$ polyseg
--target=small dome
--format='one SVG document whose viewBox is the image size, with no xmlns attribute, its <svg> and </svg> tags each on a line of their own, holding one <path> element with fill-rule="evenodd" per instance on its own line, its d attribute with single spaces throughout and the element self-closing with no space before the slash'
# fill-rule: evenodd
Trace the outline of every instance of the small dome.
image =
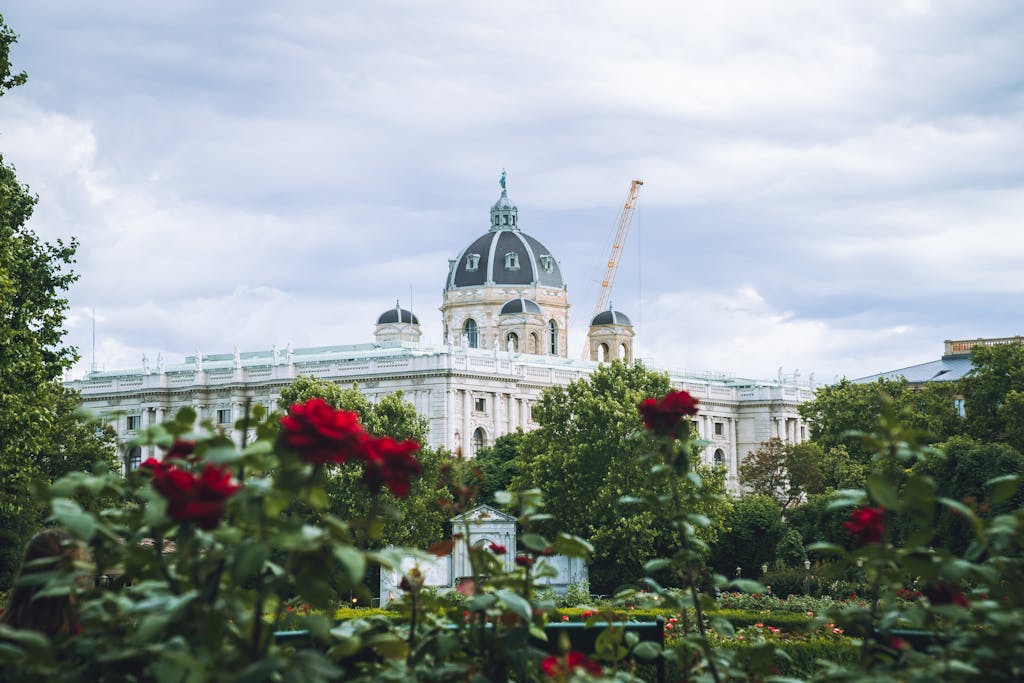
<svg viewBox="0 0 1024 683">
<path fill-rule="evenodd" d="M 542 312 L 540 306 L 534 301 L 523 298 L 518 298 L 509 301 L 504 304 L 500 311 L 500 315 L 519 313 L 532 313 L 539 314 Z"/>
<path fill-rule="evenodd" d="M 377 325 L 399 323 L 420 324 L 418 319 L 411 311 L 397 307 L 388 310 L 381 314 L 377 320 Z"/>
<path fill-rule="evenodd" d="M 507 192 L 503 190 L 501 195 L 497 202 L 492 206 L 491 210 L 492 212 L 503 211 L 511 211 L 516 210 L 517 207 L 511 202 L 507 196 Z"/>
<path fill-rule="evenodd" d="M 609 309 L 600 313 L 594 317 L 591 323 L 592 326 L 599 325 L 626 325 L 631 326 L 632 324 L 629 318 L 624 314 L 613 309 Z"/>
</svg>

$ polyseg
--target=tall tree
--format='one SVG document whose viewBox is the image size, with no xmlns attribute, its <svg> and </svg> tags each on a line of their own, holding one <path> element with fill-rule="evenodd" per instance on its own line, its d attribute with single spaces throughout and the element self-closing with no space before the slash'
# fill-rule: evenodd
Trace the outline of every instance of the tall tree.
<svg viewBox="0 0 1024 683">
<path fill-rule="evenodd" d="M 811 439 L 826 451 L 841 446 L 846 448 L 851 458 L 866 464 L 872 454 L 859 439 L 848 435 L 849 431 L 871 432 L 876 426 L 885 396 L 891 397 L 907 427 L 927 431 L 935 442 L 963 432 L 964 425 L 953 402 L 960 389 L 956 382 L 937 382 L 918 387 L 911 387 L 905 379 L 889 380 L 883 378 L 871 383 L 858 384 L 845 379 L 836 384 L 820 388 L 813 399 L 799 407 L 800 414 L 811 424 Z"/>
<path fill-rule="evenodd" d="M 19 552 L 29 534 L 41 523 L 44 512 L 31 495 L 28 481 L 37 480 L 47 482 L 73 469 L 90 469 L 98 461 L 114 464 L 114 444 L 110 431 L 83 423 L 76 415 L 79 396 L 61 385 L 60 379 L 78 357 L 75 349 L 64 344 L 68 288 L 77 278 L 71 269 L 77 244 L 74 239 L 49 243 L 43 241 L 27 226 L 37 200 L 21 182 L 0 154 L 0 542 L 5 551 L 0 559 L 0 587 L 6 586 L 11 571 L 10 554 Z M 24 72 L 11 73 L 10 48 L 17 38 L 0 17 L 0 94 L 27 81 Z"/>
<path fill-rule="evenodd" d="M 756 493 L 773 498 L 782 509 L 790 508 L 809 494 L 820 493 L 825 486 L 820 464 L 823 454 L 820 447 L 812 443 L 800 444 L 787 444 L 777 437 L 773 437 L 748 454 L 741 463 L 739 469 L 740 484 Z"/>
<path fill-rule="evenodd" d="M 617 361 L 598 368 L 591 376 L 562 387 L 550 387 L 533 409 L 538 428 L 524 435 L 513 489 L 538 488 L 544 491 L 546 512 L 553 515 L 556 528 L 589 539 L 595 549 L 590 570 L 591 587 L 599 592 L 608 592 L 642 577 L 644 561 L 669 554 L 677 537 L 666 521 L 652 511 L 621 507 L 618 503 L 621 496 L 637 496 L 648 487 L 648 466 L 639 461 L 638 455 L 653 450 L 652 438 L 644 431 L 637 407 L 644 398 L 662 396 L 670 389 L 667 375 L 648 371 L 641 363 L 627 364 Z M 700 473 L 724 487 L 722 475 L 705 470 Z M 725 510 L 702 510 L 710 519 L 721 519 Z"/>
<path fill-rule="evenodd" d="M 968 432 L 974 438 L 989 442 L 1008 441 L 1019 450 L 1024 450 L 1024 357 L 1024 344 L 1005 344 L 991 347 L 978 346 L 973 349 L 972 358 L 974 369 L 963 381 L 963 391 L 966 407 Z"/>
</svg>

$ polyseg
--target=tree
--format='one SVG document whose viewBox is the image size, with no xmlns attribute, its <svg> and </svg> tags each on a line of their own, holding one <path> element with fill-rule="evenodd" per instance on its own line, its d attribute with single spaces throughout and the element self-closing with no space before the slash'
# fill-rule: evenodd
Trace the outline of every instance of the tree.
<svg viewBox="0 0 1024 683">
<path fill-rule="evenodd" d="M 712 564 L 718 572 L 726 576 L 734 576 L 738 567 L 742 576 L 754 578 L 760 575 L 762 565 L 774 563 L 777 546 L 785 531 L 779 506 L 769 495 L 751 494 L 736 500 L 725 516 L 723 529 L 712 548 Z"/>
<path fill-rule="evenodd" d="M 59 380 L 78 357 L 75 349 L 63 344 L 68 287 L 78 278 L 71 269 L 77 244 L 74 239 L 49 243 L 43 241 L 27 226 L 37 200 L 17 178 L 14 170 L 0 155 L 0 531 L 6 556 L 0 557 L 0 587 L 7 587 L 11 569 L 9 556 L 19 553 L 29 535 L 42 523 L 45 511 L 31 494 L 30 481 L 46 483 L 71 470 L 90 470 L 98 461 L 113 465 L 116 451 L 109 430 L 97 429 L 77 417 L 78 394 L 62 386 Z M 17 38 L 0 17 L 0 94 L 27 81 L 25 73 L 11 73 L 10 48 Z"/>
<path fill-rule="evenodd" d="M 955 406 L 954 400 L 961 390 L 956 382 L 936 382 L 912 388 L 905 379 L 889 380 L 883 378 L 869 384 L 857 384 L 845 379 L 836 384 L 820 388 L 813 399 L 799 407 L 800 415 L 810 423 L 812 440 L 826 451 L 841 446 L 846 448 L 851 458 L 865 464 L 872 454 L 858 438 L 848 435 L 850 431 L 871 432 L 875 427 L 886 395 L 892 398 L 904 424 L 909 427 L 928 432 L 933 441 L 941 441 L 963 431 L 964 425 Z"/>
<path fill-rule="evenodd" d="M 509 489 L 516 471 L 525 434 L 521 430 L 497 437 L 493 446 L 481 448 L 472 462 L 482 475 L 482 481 L 477 482 L 475 474 L 471 472 L 467 474 L 465 483 L 479 485 L 479 502 L 495 506 L 494 495 L 496 491 Z"/>
<path fill-rule="evenodd" d="M 745 457 L 739 466 L 739 480 L 741 484 L 756 493 L 771 497 L 784 509 L 791 507 L 810 493 L 819 493 L 823 488 L 823 478 L 818 463 L 822 454 L 820 448 L 813 444 L 787 444 L 777 437 L 773 437 Z"/>
<path fill-rule="evenodd" d="M 646 370 L 642 363 L 627 364 L 617 361 L 600 367 L 590 376 L 563 387 L 548 388 L 533 409 L 538 428 L 523 436 L 518 471 L 511 484 L 514 489 L 540 488 L 544 493 L 545 511 L 553 515 L 552 527 L 589 539 L 595 549 L 590 569 L 591 586 L 599 592 L 611 592 L 619 586 L 639 580 L 643 575 L 643 564 L 654 557 L 668 556 L 677 536 L 663 517 L 652 511 L 621 507 L 618 503 L 621 496 L 639 496 L 648 486 L 648 466 L 639 462 L 638 455 L 654 450 L 652 438 L 643 429 L 637 406 L 644 398 L 662 396 L 669 390 L 668 376 Z M 700 472 L 724 491 L 724 476 L 704 469 Z M 724 509 L 698 511 L 715 520 L 723 517 Z"/>
<path fill-rule="evenodd" d="M 1024 362 L 1024 344 L 1005 344 L 996 346 L 975 346 L 971 354 L 974 368 L 962 382 L 966 408 L 967 431 L 970 436 L 983 441 L 1008 441 L 1019 450 L 1024 450 Z"/>
<path fill-rule="evenodd" d="M 1024 478 L 1024 455 L 1009 445 L 1000 443 L 982 443 L 969 437 L 953 437 L 942 446 L 946 456 L 923 459 L 915 466 L 913 471 L 928 475 L 937 483 L 938 495 L 964 502 L 984 518 L 1011 512 L 1024 506 L 1024 489 L 1018 489 L 1014 496 L 1005 501 L 992 502 L 992 488 L 985 483 L 996 477 L 1012 474 Z M 936 543 L 959 553 L 966 549 L 974 535 L 969 523 L 960 515 L 943 508 L 938 511 L 934 524 Z"/>
<path fill-rule="evenodd" d="M 387 520 L 380 543 L 384 545 L 399 545 L 426 548 L 445 537 L 448 519 L 436 500 L 448 496 L 447 490 L 440 484 L 440 468 L 452 459 L 444 449 L 433 449 L 426 446 L 429 434 L 428 419 L 418 415 L 413 405 L 404 400 L 401 390 L 384 397 L 374 405 L 356 387 L 344 388 L 332 382 L 301 375 L 282 390 L 279 405 L 282 409 L 314 397 L 321 397 L 334 407 L 356 412 L 364 428 L 374 436 L 389 436 L 397 440 L 413 439 L 423 445 L 416 455 L 423 469 L 422 475 L 414 480 L 408 497 L 400 500 L 387 491 L 374 497 L 359 480 L 361 474 L 353 467 L 337 467 L 328 478 L 327 487 L 331 512 L 344 519 L 364 517 L 373 509 Z"/>
</svg>

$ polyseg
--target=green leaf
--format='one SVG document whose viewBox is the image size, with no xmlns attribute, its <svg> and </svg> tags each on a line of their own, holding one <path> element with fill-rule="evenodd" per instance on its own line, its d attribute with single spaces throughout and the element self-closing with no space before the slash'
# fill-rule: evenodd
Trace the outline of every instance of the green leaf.
<svg viewBox="0 0 1024 683">
<path fill-rule="evenodd" d="M 637 644 L 633 649 L 634 656 L 640 659 L 649 660 L 655 660 L 661 655 L 661 648 L 659 644 L 649 641 L 644 641 Z"/>
<path fill-rule="evenodd" d="M 727 584 L 726 588 L 734 588 L 742 592 L 750 594 L 757 593 L 764 593 L 766 590 L 765 586 L 759 582 L 746 579 L 733 579 Z"/>
<path fill-rule="evenodd" d="M 262 569 L 269 555 L 267 548 L 257 541 L 249 541 L 239 546 L 235 552 L 234 562 L 231 569 L 232 576 L 236 583 L 242 583 L 256 576 Z"/>
<path fill-rule="evenodd" d="M 840 556 L 845 555 L 846 552 L 844 548 L 834 543 L 822 542 L 816 542 L 806 546 L 807 553 L 826 554 Z"/>
<path fill-rule="evenodd" d="M 66 498 L 56 498 L 51 503 L 54 518 L 80 540 L 87 541 L 91 540 L 96 530 L 96 520 L 79 506 L 77 502 Z"/>
<path fill-rule="evenodd" d="M 971 509 L 967 506 L 959 501 L 941 496 L 937 501 L 941 504 L 962 516 L 972 523 L 976 533 L 981 533 L 982 529 L 982 523 Z"/>
<path fill-rule="evenodd" d="M 891 479 L 880 473 L 873 473 L 867 477 L 867 488 L 873 499 L 883 507 L 889 509 L 895 510 L 901 508 L 895 484 Z"/>
<path fill-rule="evenodd" d="M 547 539 L 540 535 L 535 533 L 527 533 L 522 535 L 520 541 L 523 545 L 531 550 L 538 551 L 543 551 L 552 546 Z"/>
<path fill-rule="evenodd" d="M 577 536 L 569 534 L 563 532 L 559 532 L 555 540 L 554 549 L 558 554 L 570 557 L 576 557 L 587 559 L 594 553 L 594 546 L 586 540 Z"/>
<path fill-rule="evenodd" d="M 208 449 L 203 459 L 206 462 L 216 465 L 221 465 L 232 464 L 242 459 L 243 454 L 233 447 L 225 446 L 220 446 Z"/>
<path fill-rule="evenodd" d="M 512 503 L 513 499 L 512 494 L 505 490 L 494 491 L 493 497 L 495 502 L 499 505 L 507 505 Z"/>
<path fill-rule="evenodd" d="M 362 581 L 366 570 L 366 558 L 363 553 L 353 547 L 345 545 L 339 545 L 334 548 L 334 556 L 343 566 L 352 584 L 356 584 Z"/>
<path fill-rule="evenodd" d="M 1019 475 L 1011 474 L 998 477 L 988 480 L 985 485 L 992 487 L 992 502 L 997 503 L 1002 502 L 1011 498 L 1016 494 L 1020 481 Z"/>
<path fill-rule="evenodd" d="M 532 613 L 530 603 L 523 597 L 506 589 L 497 592 L 500 601 L 512 612 L 526 621 L 530 621 Z"/>
<path fill-rule="evenodd" d="M 647 574 L 652 574 L 664 569 L 671 567 L 671 560 L 664 558 L 656 558 L 646 562 L 644 566 L 644 572 Z"/>
</svg>

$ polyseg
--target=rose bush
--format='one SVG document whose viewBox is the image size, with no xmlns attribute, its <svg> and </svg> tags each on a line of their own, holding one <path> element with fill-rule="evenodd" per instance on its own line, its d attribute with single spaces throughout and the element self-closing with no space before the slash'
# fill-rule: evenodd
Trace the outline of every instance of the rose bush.
<svg viewBox="0 0 1024 683">
<path fill-rule="evenodd" d="M 806 549 L 825 579 L 856 574 L 865 591 L 854 600 L 799 599 L 785 602 L 765 595 L 762 584 L 716 576 L 708 570 L 709 547 L 699 531 L 710 521 L 696 511 L 718 494 L 695 471 L 706 443 L 689 438 L 684 418 L 696 411 L 697 400 L 681 391 L 642 402 L 636 417 L 650 443 L 648 497 L 622 499 L 622 506 L 644 506 L 671 521 L 677 538 L 671 555 L 648 560 L 643 585 L 623 589 L 610 607 L 581 608 L 578 619 L 613 622 L 596 640 L 595 651 L 547 654 L 529 643 L 560 617 L 535 582 L 555 575 L 550 555 L 588 556 L 589 543 L 572 535 L 537 533 L 545 521 L 540 491 L 499 492 L 495 501 L 518 515 L 521 551 L 505 572 L 505 548 L 497 544 L 469 547 L 470 571 L 454 599 L 427 588 L 419 567 L 404 573 L 400 620 L 371 610 L 337 623 L 330 616 L 352 600 L 369 603 L 368 567 L 397 568 L 402 555 L 427 556 L 416 550 L 369 550 L 384 524 L 376 507 L 367 518 L 343 519 L 330 515 L 324 480 L 331 468 L 351 468 L 372 493 L 404 495 L 419 472 L 415 443 L 368 435 L 351 415 L 314 400 L 298 403 L 281 419 L 256 408 L 234 427 L 256 437 L 239 446 L 208 424 L 197 428 L 190 409 L 144 432 L 139 444 L 160 446 L 166 455 L 123 478 L 114 473 L 70 474 L 39 494 L 49 498 L 53 518 L 88 546 L 93 567 L 44 574 L 46 595 L 73 595 L 83 626 L 79 635 L 51 642 L 40 635 L 0 626 L 0 660 L 5 678 L 17 680 L 96 681 L 560 680 L 631 679 L 660 657 L 678 680 L 763 680 L 780 672 L 820 680 L 1020 680 L 1024 675 L 1024 647 L 1019 628 L 1024 606 L 1024 511 L 985 516 L 976 508 L 937 495 L 935 481 L 910 466 L 918 459 L 939 457 L 889 411 L 881 416 L 879 432 L 862 437 L 877 459 L 865 489 L 838 491 L 829 505 L 849 511 L 847 545 L 816 543 Z M 974 532 L 974 541 L 962 556 L 933 546 L 933 519 L 938 508 L 963 516 Z M 638 641 L 616 624 L 622 615 L 646 615 L 650 608 L 669 614 L 667 646 Z M 471 509 L 478 488 L 444 467 L 448 496 L 439 500 L 450 516 Z M 1009 473 L 989 483 L 994 503 L 1015 496 L 1021 473 Z M 785 618 L 725 612 L 722 607 L 760 608 L 796 611 Z M 453 538 L 433 549 L 442 555 L 468 535 L 457 529 Z M 896 541 L 893 528 L 909 530 Z"/>
</svg>

